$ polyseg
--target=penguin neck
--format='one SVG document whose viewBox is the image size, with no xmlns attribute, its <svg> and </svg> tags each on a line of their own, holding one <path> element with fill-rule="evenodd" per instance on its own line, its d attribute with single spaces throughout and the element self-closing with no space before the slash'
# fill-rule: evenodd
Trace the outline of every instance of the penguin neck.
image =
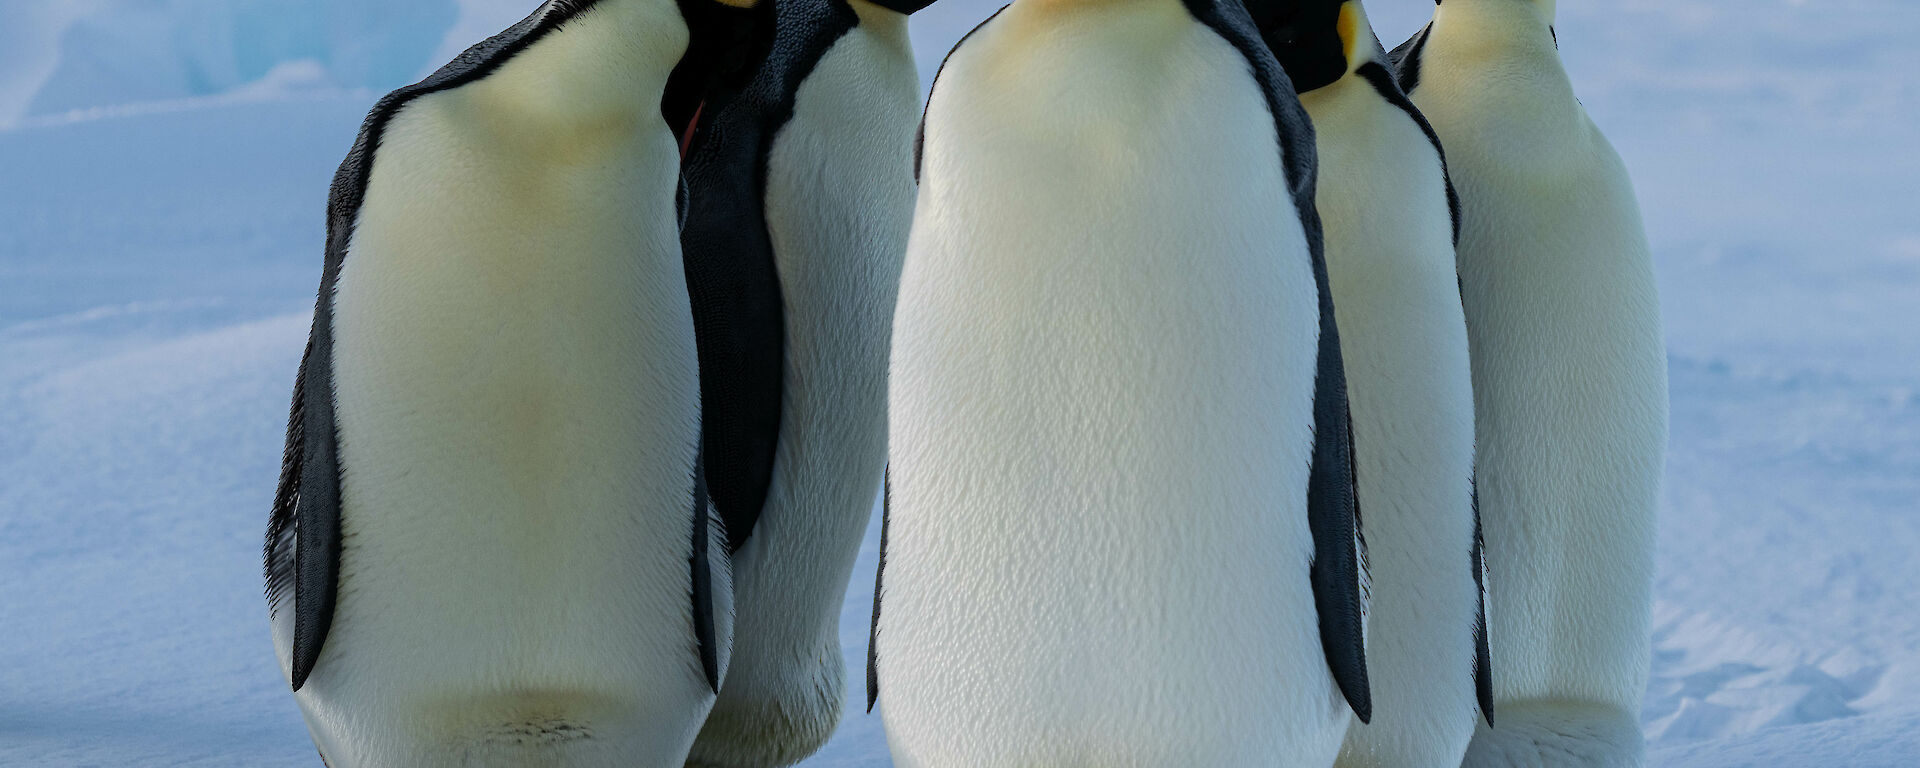
<svg viewBox="0 0 1920 768">
<path fill-rule="evenodd" d="M 1342 2 L 1325 3 L 1292 17 L 1283 16 L 1284 8 L 1276 4 L 1250 3 L 1248 7 L 1268 44 L 1287 73 L 1295 89 L 1302 94 L 1331 87 L 1347 79 L 1369 62 L 1385 62 L 1385 52 L 1374 33 L 1361 0 L 1346 0 Z"/>
<path fill-rule="evenodd" d="M 1342 7 L 1338 25 L 1338 31 L 1345 50 L 1347 65 L 1346 74 L 1350 76 L 1362 66 L 1370 62 L 1385 62 L 1386 54 L 1375 33 L 1363 4 L 1360 0 L 1351 0 Z"/>
<path fill-rule="evenodd" d="M 891 35 L 897 34 L 902 40 L 906 37 L 908 15 L 868 0 L 847 0 L 847 4 L 854 12 L 863 28 Z"/>
<path fill-rule="evenodd" d="M 1011 5 L 1012 9 L 1028 13 L 1051 14 L 1077 14 L 1083 11 L 1101 12 L 1110 10 L 1137 9 L 1155 6 L 1163 6 L 1169 8 L 1179 8 L 1185 13 L 1183 0 L 1015 0 Z"/>
<path fill-rule="evenodd" d="M 1436 10 L 1432 25 L 1434 35 L 1471 44 L 1512 50 L 1516 48 L 1536 52 L 1552 52 L 1558 48 L 1553 26 L 1555 0 L 1443 0 Z"/>
<path fill-rule="evenodd" d="M 1436 15 L 1446 13 L 1449 9 L 1470 7 L 1504 13 L 1528 12 L 1536 14 L 1544 24 L 1551 26 L 1555 22 L 1557 0 L 1437 0 Z"/>
</svg>

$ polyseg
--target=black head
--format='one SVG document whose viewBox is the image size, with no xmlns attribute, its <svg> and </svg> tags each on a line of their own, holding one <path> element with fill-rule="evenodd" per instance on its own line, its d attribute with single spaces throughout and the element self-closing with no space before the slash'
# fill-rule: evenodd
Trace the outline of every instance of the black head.
<svg viewBox="0 0 1920 768">
<path fill-rule="evenodd" d="M 674 134 L 682 139 L 683 145 L 696 126 L 696 121 L 709 101 L 724 100 L 744 88 L 750 81 L 771 49 L 775 31 L 773 0 L 679 0 L 679 5 L 688 28 L 689 40 L 687 50 L 668 80 L 663 98 L 662 112 Z"/>
<path fill-rule="evenodd" d="M 933 4 L 937 0 L 870 0 L 876 5 L 904 15 L 910 15 Z"/>
<path fill-rule="evenodd" d="M 1303 93 L 1332 84 L 1348 72 L 1356 35 L 1361 34 L 1358 7 L 1348 8 L 1358 0 L 1245 0 L 1247 9 L 1265 41 L 1292 81 L 1297 92 Z"/>
</svg>

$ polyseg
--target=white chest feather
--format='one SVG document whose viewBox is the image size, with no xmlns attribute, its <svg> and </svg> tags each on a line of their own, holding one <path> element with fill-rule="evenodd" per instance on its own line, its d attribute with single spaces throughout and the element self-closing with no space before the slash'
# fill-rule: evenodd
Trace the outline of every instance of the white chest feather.
<svg viewBox="0 0 1920 768">
<path fill-rule="evenodd" d="M 567 23 L 481 81 L 414 100 L 386 128 L 333 302 L 344 538 L 338 611 L 319 671 L 300 696 L 316 736 L 336 764 L 437 765 L 450 760 L 540 759 L 558 765 L 607 765 L 619 754 L 678 765 L 707 701 L 690 627 L 688 592 L 692 473 L 699 426 L 696 361 L 674 211 L 678 154 L 658 109 L 665 78 L 685 45 L 686 32 L 671 2 L 612 0 Z"/>
<path fill-rule="evenodd" d="M 1666 431 L 1665 363 L 1650 252 L 1626 168 L 1576 100 L 1548 30 L 1550 5 L 1450 1 L 1437 14 L 1413 99 L 1428 114 L 1445 143 L 1465 212 L 1460 258 L 1472 350 L 1481 462 L 1481 497 L 1487 532 L 1498 698 L 1549 698 L 1596 702 L 1618 708 L 1629 725 L 1645 684 L 1652 539 Z"/>
<path fill-rule="evenodd" d="M 1316 127 L 1319 164 L 1317 203 L 1324 227 L 1328 270 L 1341 336 L 1353 421 L 1359 498 L 1370 556 L 1372 591 L 1368 654 L 1374 709 L 1371 724 L 1355 723 L 1345 752 L 1355 765 L 1418 765 L 1457 762 L 1472 732 L 1474 713 L 1472 630 L 1480 597 L 1474 581 L 1471 485 L 1474 456 L 1473 406 L 1467 336 L 1456 275 L 1451 219 L 1440 155 L 1409 113 L 1388 102 L 1364 76 L 1353 74 L 1301 97 Z"/>
<path fill-rule="evenodd" d="M 1170 1 L 1077 7 L 1018 2 L 955 53 L 935 92 L 928 117 L 921 193 L 895 323 L 890 439 L 894 492 L 880 641 L 881 698 L 897 765 L 1327 764 L 1346 722 L 1321 654 L 1306 570 L 1311 548 L 1303 503 L 1310 447 L 1317 309 L 1306 246 L 1281 171 L 1273 120 L 1241 54 Z"/>
</svg>

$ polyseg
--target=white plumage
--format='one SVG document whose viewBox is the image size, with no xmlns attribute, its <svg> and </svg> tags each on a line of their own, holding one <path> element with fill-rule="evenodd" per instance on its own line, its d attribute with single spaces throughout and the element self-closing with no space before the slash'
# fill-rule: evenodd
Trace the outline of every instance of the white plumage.
<svg viewBox="0 0 1920 768">
<path fill-rule="evenodd" d="M 1476 395 L 1480 490 L 1487 545 L 1498 728 L 1479 731 L 1465 760 L 1468 766 L 1634 766 L 1644 759 L 1637 715 L 1648 677 L 1652 552 L 1667 421 L 1665 360 L 1650 254 L 1630 180 L 1622 162 L 1579 104 L 1557 55 L 1551 1 L 1449 0 L 1439 7 L 1421 52 L 1413 100 L 1432 120 L 1446 147 L 1465 213 L 1460 258 Z"/>
<path fill-rule="evenodd" d="M 886 382 L 893 307 L 914 201 L 912 143 L 920 109 L 905 15 L 860 0 L 848 0 L 860 22 L 832 44 L 795 94 L 794 116 L 778 133 L 768 160 L 766 215 L 784 300 L 786 368 L 780 437 L 767 504 L 733 563 L 738 614 L 732 668 L 693 752 L 691 765 L 742 768 L 788 765 L 814 752 L 830 738 L 842 713 L 846 675 L 839 640 L 840 610 L 886 462 Z"/>
<path fill-rule="evenodd" d="M 880 701 L 896 766 L 907 768 L 958 766 L 1329 766 L 1350 718 L 1323 656 L 1308 570 L 1313 548 L 1304 500 L 1311 451 L 1318 309 L 1308 250 L 1276 149 L 1275 122 L 1243 55 L 1174 0 L 1081 3 L 1019 0 L 954 52 L 929 104 L 921 191 L 895 319 L 891 392 L 892 503 L 878 644 Z"/>
<path fill-rule="evenodd" d="M 694 339 L 675 222 L 678 152 L 660 112 L 662 88 L 686 44 L 686 29 L 670 0 L 603 0 L 475 83 L 417 98 L 400 110 L 383 134 L 333 302 L 344 543 L 336 616 L 317 668 L 296 695 L 316 741 L 335 768 L 366 766 L 680 766 L 713 697 L 701 668 L 691 617 L 689 547 L 693 529 L 693 473 L 700 426 Z M 717 618 L 723 648 L 730 629 L 724 604 Z M 721 567 L 714 592 L 729 592 Z"/>
<path fill-rule="evenodd" d="M 1386 62 L 1358 1 L 1344 6 L 1348 70 L 1339 80 L 1300 96 L 1315 125 L 1319 165 L 1317 204 L 1326 236 L 1326 259 L 1341 336 L 1354 420 L 1358 490 L 1372 569 L 1368 657 L 1374 709 L 1371 723 L 1352 723 L 1339 765 L 1419 768 L 1456 765 L 1465 750 L 1476 720 L 1473 630 L 1480 598 L 1474 579 L 1472 499 L 1474 424 L 1467 337 L 1455 267 L 1451 214 L 1440 153 L 1410 113 L 1389 102 L 1358 69 Z"/>
</svg>

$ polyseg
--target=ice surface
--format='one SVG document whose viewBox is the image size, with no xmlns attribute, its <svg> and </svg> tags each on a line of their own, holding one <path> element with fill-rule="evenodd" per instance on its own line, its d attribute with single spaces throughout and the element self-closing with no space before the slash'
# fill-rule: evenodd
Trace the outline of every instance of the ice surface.
<svg viewBox="0 0 1920 768">
<path fill-rule="evenodd" d="M 309 740 L 274 663 L 260 594 L 259 545 L 278 464 L 285 409 L 318 277 L 326 184 L 372 99 L 525 14 L 524 0 L 273 0 L 90 0 L 0 4 L 0 125 L 25 117 L 0 135 L 0 643 L 0 766 L 317 766 Z M 1643 712 L 1655 765 L 1683 768 L 1890 768 L 1920 764 L 1920 557 L 1920 217 L 1920 80 L 1918 5 L 1904 0 L 1560 0 L 1559 40 L 1583 99 L 1634 169 L 1657 254 L 1671 353 L 1674 430 L 1659 550 L 1654 673 Z M 994 0 L 944 0 L 915 19 L 914 37 L 924 80 L 950 44 L 995 6 Z M 854 708 L 814 766 L 887 766 L 879 722 Z M 843 611 L 842 642 L 855 681 L 864 649 L 874 544 L 871 532 Z M 1427 4 L 1376 0 L 1371 12 L 1389 44 L 1417 29 Z"/>
<path fill-rule="evenodd" d="M 0 32 L 0 44 L 11 34 L 26 37 L 18 47 L 0 49 L 0 123 L 97 107 L 210 96 L 275 82 L 268 77 L 290 63 L 303 63 L 311 73 L 299 86 L 388 90 L 418 78 L 461 13 L 461 3 L 451 0 L 83 0 L 79 2 L 9 3 L 0 13 L 0 20 L 22 19 L 17 33 Z"/>
</svg>

